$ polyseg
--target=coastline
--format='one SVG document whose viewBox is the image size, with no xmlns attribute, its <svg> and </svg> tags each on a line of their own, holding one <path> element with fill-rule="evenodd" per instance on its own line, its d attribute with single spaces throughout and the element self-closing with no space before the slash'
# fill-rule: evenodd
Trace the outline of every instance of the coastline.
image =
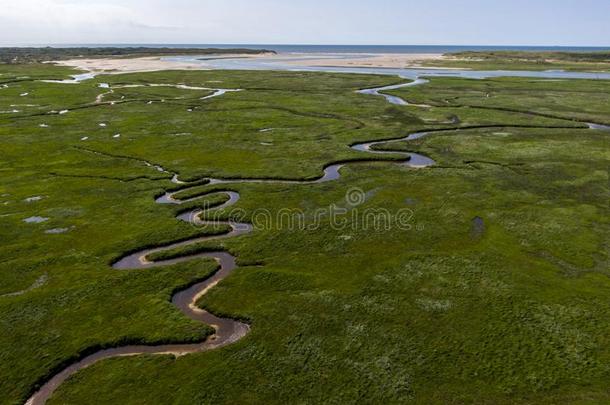
<svg viewBox="0 0 610 405">
<path fill-rule="evenodd" d="M 213 55 L 203 55 L 196 61 L 183 61 L 156 56 L 129 58 L 98 58 L 72 59 L 49 62 L 62 66 L 70 67 L 98 74 L 125 73 L 145 72 L 167 70 L 208 70 L 213 68 L 205 60 L 232 59 L 262 59 L 270 61 L 280 61 L 296 67 L 305 66 L 336 67 L 403 68 L 423 68 L 426 61 L 437 61 L 447 59 L 441 54 L 345 54 L 344 56 L 336 54 L 272 54 L 268 53 L 263 55 L 241 54 Z"/>
<path fill-rule="evenodd" d="M 476 61 L 451 55 L 429 54 L 310 54 L 301 53 L 284 54 L 218 54 L 179 56 L 155 56 L 124 58 L 102 58 L 74 59 L 48 62 L 77 69 L 94 75 L 145 72 L 169 70 L 249 70 L 320 71 L 348 73 L 391 74 L 413 79 L 428 75 L 445 75 L 470 78 L 481 78 L 503 76 L 535 77 L 557 79 L 603 79 L 610 80 L 610 73 L 602 69 L 594 69 L 590 63 L 549 63 L 543 64 L 524 61 Z"/>
</svg>

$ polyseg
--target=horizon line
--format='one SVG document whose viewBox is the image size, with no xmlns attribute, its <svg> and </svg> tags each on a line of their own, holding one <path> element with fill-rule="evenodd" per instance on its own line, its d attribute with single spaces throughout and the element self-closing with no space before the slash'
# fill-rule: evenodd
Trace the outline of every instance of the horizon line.
<svg viewBox="0 0 610 405">
<path fill-rule="evenodd" d="M 539 48 L 543 47 L 550 48 L 606 48 L 610 49 L 610 45 L 541 45 L 513 44 L 509 45 L 495 44 L 370 44 L 310 43 L 207 43 L 203 42 L 199 43 L 195 42 L 144 42 L 140 43 L 136 42 L 107 42 L 77 43 L 61 42 L 63 43 L 35 44 L 30 43 L 26 44 L 10 45 L 0 44 L 0 47 L 47 47 L 70 46 L 148 46 L 152 45 L 157 46 L 185 45 L 210 46 L 343 46 L 366 47 L 399 47 L 403 46 L 422 47 L 528 47 Z"/>
</svg>

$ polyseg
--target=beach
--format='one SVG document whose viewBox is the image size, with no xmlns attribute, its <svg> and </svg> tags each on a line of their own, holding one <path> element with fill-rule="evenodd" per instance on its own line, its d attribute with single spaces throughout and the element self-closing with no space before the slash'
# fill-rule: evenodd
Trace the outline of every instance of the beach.
<svg viewBox="0 0 610 405">
<path fill-rule="evenodd" d="M 315 66 L 338 67 L 365 67 L 388 68 L 412 68 L 423 67 L 427 61 L 435 61 L 444 59 L 443 54 L 416 53 L 410 54 L 404 54 L 388 53 L 386 54 L 354 54 L 342 56 L 338 56 L 335 58 L 326 56 L 318 59 L 296 60 L 287 63 L 297 66 Z"/>
<path fill-rule="evenodd" d="M 201 56 L 201 60 L 186 61 L 174 60 L 169 60 L 163 57 L 156 56 L 131 58 L 99 58 L 73 59 L 51 62 L 58 65 L 72 67 L 94 73 L 125 73 L 144 72 L 168 70 L 204 70 L 209 68 L 203 60 L 212 58 L 211 54 L 205 56 Z M 230 58 L 241 58 L 264 57 L 268 54 L 259 55 L 241 54 L 216 55 L 213 59 Z"/>
<path fill-rule="evenodd" d="M 103 58 L 81 59 L 74 59 L 52 62 L 61 66 L 67 66 L 96 73 L 117 73 L 140 72 L 167 70 L 179 70 L 202 69 L 202 65 L 197 63 L 192 63 L 162 60 L 158 57 L 143 57 L 139 58 Z"/>
<path fill-rule="evenodd" d="M 123 58 L 100 58 L 74 59 L 52 62 L 58 65 L 71 67 L 96 73 L 119 73 L 142 72 L 169 70 L 203 70 L 212 68 L 205 60 L 230 59 L 242 59 L 246 58 L 272 62 L 277 61 L 296 66 L 352 67 L 395 68 L 415 68 L 425 66 L 425 61 L 436 61 L 444 58 L 443 54 L 342 54 L 298 54 L 266 54 L 258 55 L 244 54 L 222 55 L 215 56 L 211 55 L 203 56 L 199 59 L 181 60 L 166 58 L 157 56 L 151 57 Z"/>
</svg>

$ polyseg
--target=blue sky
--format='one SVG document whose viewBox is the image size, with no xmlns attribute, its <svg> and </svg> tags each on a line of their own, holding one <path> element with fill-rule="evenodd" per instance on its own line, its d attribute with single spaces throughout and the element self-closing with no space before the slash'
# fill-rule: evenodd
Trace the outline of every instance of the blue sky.
<svg viewBox="0 0 610 405">
<path fill-rule="evenodd" d="M 228 43 L 317 44 L 416 44 L 523 45 L 610 46 L 610 0 L 378 0 L 374 1 L 356 0 L 172 0 L 0 0 L 0 45 L 82 43 Z"/>
</svg>

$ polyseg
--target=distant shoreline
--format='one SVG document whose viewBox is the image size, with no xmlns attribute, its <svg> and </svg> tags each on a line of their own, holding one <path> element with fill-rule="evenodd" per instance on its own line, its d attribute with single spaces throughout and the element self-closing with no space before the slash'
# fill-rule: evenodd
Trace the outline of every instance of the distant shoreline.
<svg viewBox="0 0 610 405">
<path fill-rule="evenodd" d="M 35 63 L 73 59 L 98 58 L 129 58 L 163 56 L 180 55 L 252 55 L 275 54 L 274 50 L 242 48 L 214 48 L 166 47 L 130 46 L 122 47 L 104 46 L 100 47 L 88 46 L 81 46 L 77 47 L 0 47 L 0 63 L 16 64 L 21 63 Z"/>
<path fill-rule="evenodd" d="M 68 48 L 81 47 L 93 47 L 97 48 L 106 47 L 126 48 L 131 47 L 186 49 L 205 49 L 214 48 L 222 50 L 233 50 L 237 49 L 248 50 L 269 50 L 278 53 L 316 53 L 395 54 L 441 54 L 472 51 L 476 52 L 499 51 L 570 52 L 581 52 L 610 51 L 610 45 L 606 46 L 523 46 L 517 45 L 513 46 L 497 45 L 334 45 L 278 44 L 80 44 L 69 44 L 67 45 L 48 45 L 52 47 Z"/>
</svg>

